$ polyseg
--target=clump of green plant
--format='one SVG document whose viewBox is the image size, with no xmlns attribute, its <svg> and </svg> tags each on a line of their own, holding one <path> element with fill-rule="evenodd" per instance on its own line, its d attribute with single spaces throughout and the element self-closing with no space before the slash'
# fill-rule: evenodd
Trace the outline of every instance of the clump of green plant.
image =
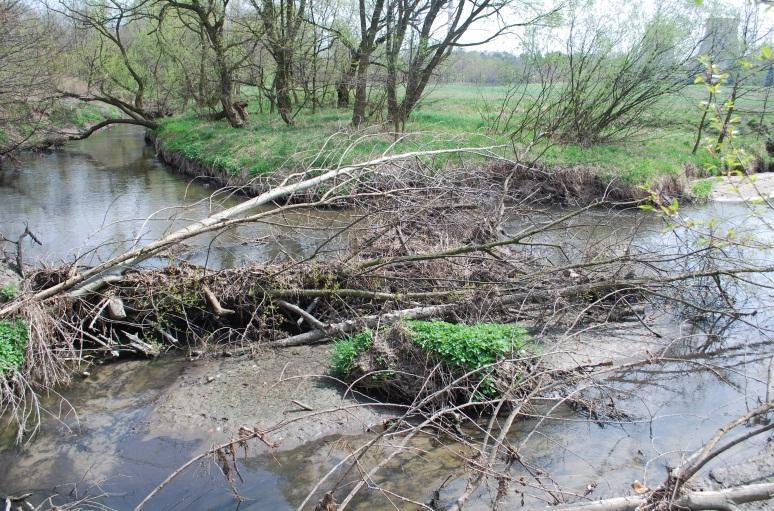
<svg viewBox="0 0 774 511">
<path fill-rule="evenodd" d="M 451 366 L 474 370 L 492 363 L 524 348 L 528 334 L 522 326 L 514 324 L 479 323 L 471 325 L 450 323 L 441 321 L 425 321 L 411 320 L 401 324 L 408 332 L 412 342 L 424 350 L 437 356 Z M 333 373 L 339 376 L 346 376 L 352 371 L 355 359 L 362 353 L 371 348 L 374 342 L 374 334 L 370 331 L 365 331 L 336 341 L 332 357 Z"/>
<path fill-rule="evenodd" d="M 705 180 L 700 180 L 693 183 L 691 191 L 693 197 L 697 199 L 701 199 L 703 200 L 708 199 L 711 194 L 714 184 L 712 179 L 703 179 Z"/>
<path fill-rule="evenodd" d="M 355 360 L 359 354 L 369 349 L 373 346 L 373 333 L 367 330 L 357 334 L 340 339 L 335 342 L 332 357 L 332 372 L 336 375 L 341 376 L 345 376 L 349 374 L 353 368 Z"/>
<path fill-rule="evenodd" d="M 7 301 L 11 300 L 17 297 L 19 293 L 18 286 L 13 282 L 7 284 L 0 289 L 0 300 Z"/>
<path fill-rule="evenodd" d="M 472 325 L 448 323 L 441 321 L 407 321 L 406 326 L 412 333 L 412 340 L 422 348 L 435 354 L 450 365 L 473 369 L 483 367 L 524 348 L 528 334 L 524 328 L 516 324 L 476 323 Z"/>
<path fill-rule="evenodd" d="M 23 366 L 25 358 L 25 354 L 28 341 L 28 326 L 23 320 L 0 320 L 0 374 L 12 369 L 19 369 Z"/>
</svg>

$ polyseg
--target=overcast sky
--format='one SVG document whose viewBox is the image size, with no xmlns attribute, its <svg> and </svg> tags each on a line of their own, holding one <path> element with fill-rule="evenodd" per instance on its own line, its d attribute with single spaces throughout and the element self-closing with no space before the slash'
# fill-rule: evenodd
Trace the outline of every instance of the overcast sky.
<svg viewBox="0 0 774 511">
<path fill-rule="evenodd" d="M 563 8 L 561 12 L 561 27 L 555 28 L 540 27 L 533 29 L 543 45 L 558 50 L 562 48 L 569 32 L 565 26 L 573 8 L 579 16 L 603 23 L 615 30 L 630 30 L 631 25 L 642 25 L 659 11 L 669 14 L 678 13 L 692 20 L 691 26 L 695 27 L 693 37 L 701 37 L 705 20 L 710 16 L 732 16 L 745 8 L 745 0 L 705 0 L 700 7 L 695 0 L 662 1 L 658 0 L 637 0 L 631 1 L 594 0 L 581 2 L 562 2 Z M 527 29 L 515 27 L 510 34 L 505 34 L 490 42 L 474 48 L 483 51 L 504 51 L 516 54 L 521 53 Z M 561 3 L 542 0 L 542 4 L 538 2 L 517 3 L 504 19 L 505 24 L 516 23 L 533 18 L 536 12 L 548 12 Z M 470 29 L 462 41 L 466 43 L 478 42 L 492 36 L 502 25 L 504 21 L 487 20 Z M 774 7 L 761 7 L 761 32 L 770 33 L 774 27 Z M 532 13 L 528 13 L 529 8 L 535 9 Z"/>
</svg>

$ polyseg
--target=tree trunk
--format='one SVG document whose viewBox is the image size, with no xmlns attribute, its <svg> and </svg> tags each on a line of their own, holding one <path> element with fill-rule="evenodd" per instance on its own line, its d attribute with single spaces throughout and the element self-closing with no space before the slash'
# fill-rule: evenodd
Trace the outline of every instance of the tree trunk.
<svg viewBox="0 0 774 511">
<path fill-rule="evenodd" d="M 244 124 L 238 115 L 233 105 L 232 86 L 232 81 L 230 75 L 221 71 L 220 75 L 221 95 L 220 93 L 221 104 L 225 115 L 231 127 L 236 128 L 240 128 L 244 126 Z"/>
<path fill-rule="evenodd" d="M 366 121 L 367 93 L 367 75 L 370 62 L 370 53 L 362 50 L 358 64 L 356 78 L 355 102 L 353 109 L 352 125 L 357 127 Z"/>
<path fill-rule="evenodd" d="M 291 72 L 290 65 L 290 57 L 285 50 L 276 52 L 275 57 L 277 66 L 274 83 L 275 92 L 278 111 L 284 122 L 289 125 L 293 125 L 292 112 L 293 104 L 290 93 Z"/>
</svg>

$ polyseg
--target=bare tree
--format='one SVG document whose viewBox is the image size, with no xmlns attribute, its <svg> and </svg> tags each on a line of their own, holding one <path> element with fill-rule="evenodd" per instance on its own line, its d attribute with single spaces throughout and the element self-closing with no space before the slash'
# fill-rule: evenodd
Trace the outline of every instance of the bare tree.
<svg viewBox="0 0 774 511">
<path fill-rule="evenodd" d="M 235 80 L 234 76 L 237 69 L 247 57 L 243 54 L 234 55 L 243 47 L 243 42 L 239 36 L 227 33 L 230 0 L 194 0 L 190 2 L 171 0 L 159 0 L 161 7 L 161 16 L 162 21 L 167 9 L 172 8 L 184 13 L 190 14 L 199 28 L 206 36 L 208 44 L 214 55 L 214 61 L 219 83 L 219 94 L 223 114 L 233 128 L 242 128 L 246 121 L 244 111 L 235 107 L 234 94 Z"/>
</svg>

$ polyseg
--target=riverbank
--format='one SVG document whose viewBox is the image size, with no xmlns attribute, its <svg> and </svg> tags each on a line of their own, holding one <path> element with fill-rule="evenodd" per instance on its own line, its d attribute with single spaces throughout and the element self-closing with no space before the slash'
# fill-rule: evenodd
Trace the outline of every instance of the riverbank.
<svg viewBox="0 0 774 511">
<path fill-rule="evenodd" d="M 158 131 L 152 135 L 159 158 L 189 176 L 204 176 L 220 185 L 241 187 L 250 195 L 261 193 L 290 173 L 315 168 L 327 168 L 367 160 L 383 154 L 461 147 L 503 146 L 492 153 L 499 160 L 497 176 L 501 184 L 513 169 L 502 163 L 503 159 L 515 159 L 510 138 L 491 129 L 491 122 L 508 90 L 501 87 L 469 87 L 446 85 L 436 88 L 413 115 L 403 134 L 395 135 L 386 124 L 375 124 L 359 130 L 351 129 L 347 111 L 330 109 L 299 115 L 291 127 L 267 112 L 261 95 L 249 88 L 243 91 L 250 115 L 247 127 L 232 130 L 225 121 L 212 121 L 188 114 L 160 120 Z M 520 160 L 529 161 L 540 156 L 532 172 L 520 167 L 514 177 L 527 194 L 543 195 L 545 203 L 584 205 L 605 196 L 616 200 L 646 199 L 652 191 L 666 198 L 692 199 L 695 191 L 689 185 L 690 179 L 713 173 L 711 169 L 723 167 L 721 161 L 702 145 L 694 155 L 691 150 L 695 140 L 694 116 L 703 91 L 700 86 L 691 86 L 681 95 L 667 97 L 642 119 L 634 134 L 625 139 L 587 147 L 571 144 L 538 144 Z M 754 157 L 753 172 L 772 168 L 771 156 L 766 153 L 765 140 L 745 118 L 738 128 L 734 145 Z M 423 161 L 423 169 L 433 172 L 460 165 L 457 155 Z M 487 167 L 483 157 L 468 155 L 466 164 L 473 167 Z M 745 98 L 744 106 L 754 106 L 753 98 Z M 714 136 L 709 130 L 705 136 L 707 145 Z"/>
<path fill-rule="evenodd" d="M 88 103 L 69 98 L 63 98 L 54 103 L 47 109 L 36 114 L 35 118 L 27 123 L 20 122 L 13 126 L 0 131 L 0 155 L 8 154 L 19 151 L 39 151 L 49 149 L 63 145 L 73 137 L 89 129 L 111 115 L 115 115 L 116 108 L 98 103 Z"/>
<path fill-rule="evenodd" d="M 467 156 L 475 167 L 474 179 L 488 181 L 500 189 L 508 179 L 508 199 L 515 202 L 528 197 L 537 203 L 561 205 L 583 206 L 603 198 L 613 201 L 627 202 L 647 199 L 655 195 L 669 200 L 676 197 L 691 200 L 693 196 L 688 189 L 689 180 L 685 174 L 666 173 L 653 178 L 647 185 L 628 182 L 593 167 L 578 165 L 546 167 L 539 165 L 529 168 L 516 163 L 509 163 L 506 157 L 498 157 L 495 151 L 491 161 L 479 155 Z M 291 173 L 307 170 L 315 161 L 302 163 L 307 167 L 287 166 L 287 160 L 273 172 L 252 172 L 250 168 L 227 164 L 225 168 L 220 163 L 219 155 L 192 153 L 166 140 L 163 128 L 160 134 L 149 130 L 145 136 L 147 143 L 153 146 L 157 158 L 177 172 L 194 179 L 201 179 L 217 187 L 233 189 L 246 196 L 256 196 L 270 190 Z M 459 174 L 459 162 L 442 157 L 431 159 L 429 170 L 425 163 L 416 167 L 412 177 L 414 185 L 428 185 L 436 178 L 438 171 Z M 399 184 L 388 179 L 381 183 L 366 181 L 347 189 L 349 193 L 381 191 L 389 191 L 387 184 Z M 328 188 L 313 190 L 309 193 L 292 196 L 295 202 L 319 199 Z M 336 162 L 331 153 L 320 156 L 321 162 L 358 163 L 352 158 Z M 345 154 L 348 148 L 340 144 L 339 150 Z M 431 145 L 431 150 L 439 147 Z"/>
</svg>

